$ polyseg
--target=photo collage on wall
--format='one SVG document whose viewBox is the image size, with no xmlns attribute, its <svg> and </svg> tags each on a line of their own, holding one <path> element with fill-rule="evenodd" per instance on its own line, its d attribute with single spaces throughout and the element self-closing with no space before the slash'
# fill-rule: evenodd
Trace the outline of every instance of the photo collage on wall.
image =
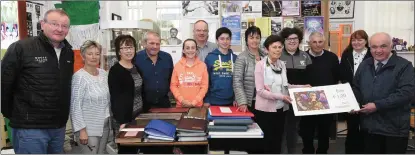
<svg viewBox="0 0 415 155">
<path fill-rule="evenodd" d="M 304 32 L 310 33 L 315 30 L 319 30 L 323 29 L 324 22 L 321 12 L 321 1 L 319 0 L 291 1 L 273 0 L 265 0 L 261 1 L 243 1 L 242 4 L 241 31 L 241 36 L 244 37 L 244 33 L 249 26 L 255 25 L 261 29 L 261 35 L 263 40 L 270 35 L 274 35 L 279 33 L 283 28 L 288 27 L 296 27 L 300 28 Z M 316 24 L 314 18 L 322 19 L 317 21 L 322 24 Z M 242 45 L 245 45 L 244 38 L 241 38 Z M 302 44 L 306 43 L 306 40 L 303 40 Z M 307 20 L 307 18 L 313 19 L 314 20 Z M 312 22 L 308 24 L 305 22 L 309 22 L 312 21 Z M 309 26 L 314 26 L 311 28 L 307 27 Z"/>
<path fill-rule="evenodd" d="M 43 10 L 44 5 L 39 3 L 28 1 L 26 1 L 26 9 L 27 21 L 27 25 L 28 37 L 37 36 L 40 34 L 41 30 L 41 23 L 40 23 L 43 18 L 44 11 Z"/>
</svg>

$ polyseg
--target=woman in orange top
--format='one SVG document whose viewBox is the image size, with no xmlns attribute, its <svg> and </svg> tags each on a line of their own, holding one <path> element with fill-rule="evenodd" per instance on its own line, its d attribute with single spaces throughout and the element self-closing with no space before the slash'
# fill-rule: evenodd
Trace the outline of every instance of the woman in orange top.
<svg viewBox="0 0 415 155">
<path fill-rule="evenodd" d="M 204 62 L 200 61 L 197 57 L 197 42 L 193 39 L 186 39 L 183 44 L 183 54 L 181 60 L 175 64 L 173 72 L 171 81 L 170 88 L 176 100 L 176 107 L 201 107 L 203 104 L 203 99 L 208 89 L 208 75 L 206 66 Z"/>
</svg>

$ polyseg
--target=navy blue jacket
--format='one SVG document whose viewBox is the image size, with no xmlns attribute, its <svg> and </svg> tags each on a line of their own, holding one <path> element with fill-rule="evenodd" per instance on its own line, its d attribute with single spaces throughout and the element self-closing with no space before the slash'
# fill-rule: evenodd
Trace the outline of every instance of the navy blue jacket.
<svg viewBox="0 0 415 155">
<path fill-rule="evenodd" d="M 173 62 L 172 58 L 170 54 L 163 51 L 159 51 L 157 61 L 154 66 L 152 60 L 148 56 L 145 50 L 137 52 L 135 59 L 135 64 L 140 72 L 142 73 L 143 83 L 143 99 L 145 107 L 144 111 L 146 111 L 150 108 L 166 108 L 171 106 L 171 103 L 169 99 L 168 94 L 170 90 L 170 83 L 173 70 Z"/>
<path fill-rule="evenodd" d="M 375 76 L 375 67 L 373 58 L 364 60 L 359 66 L 356 72 L 352 87 L 357 100 L 361 106 L 371 102 L 375 103 L 377 110 L 369 115 L 363 114 L 361 116 L 361 126 L 362 130 L 372 134 L 397 137 L 407 137 L 409 133 L 410 119 L 410 103 L 415 91 L 414 76 L 414 69 L 412 63 L 405 59 L 394 54 L 393 54 L 385 65 L 380 69 L 379 73 Z"/>
</svg>

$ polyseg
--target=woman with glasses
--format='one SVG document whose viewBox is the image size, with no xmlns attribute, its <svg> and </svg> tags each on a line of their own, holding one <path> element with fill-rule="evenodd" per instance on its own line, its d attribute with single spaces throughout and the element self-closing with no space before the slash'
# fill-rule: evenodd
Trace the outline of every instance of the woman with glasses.
<svg viewBox="0 0 415 155">
<path fill-rule="evenodd" d="M 255 86 L 257 91 L 255 108 L 256 110 L 256 121 L 264 133 L 264 153 L 271 154 L 277 154 L 281 153 L 281 146 L 282 136 L 284 131 L 285 113 L 289 108 L 289 104 L 291 104 L 291 99 L 288 94 L 288 87 L 306 87 L 301 85 L 290 86 L 287 79 L 287 71 L 284 63 L 280 59 L 284 46 L 283 44 L 284 40 L 282 37 L 275 35 L 271 35 L 264 41 L 264 46 L 269 56 L 267 56 L 256 64 L 255 71 Z"/>
<path fill-rule="evenodd" d="M 280 36 L 284 38 L 284 48 L 280 59 L 285 63 L 287 71 L 287 75 L 288 83 L 298 85 L 303 85 L 308 84 L 307 79 L 306 71 L 306 67 L 312 63 L 310 56 L 305 52 L 300 50 L 299 46 L 303 38 L 303 34 L 302 30 L 296 27 L 292 28 L 286 27 L 280 32 Z M 290 104 L 290 109 L 287 113 L 286 118 L 285 132 L 283 140 L 283 150 L 285 150 L 285 144 L 287 149 L 282 153 L 294 154 L 296 150 L 298 135 L 298 129 L 300 117 L 295 117 L 293 110 Z"/>
<path fill-rule="evenodd" d="M 109 71 L 108 80 L 109 90 L 111 98 L 112 125 L 114 132 L 114 137 L 118 134 L 120 129 L 124 127 L 128 123 L 132 122 L 139 114 L 143 110 L 142 92 L 142 88 L 143 82 L 142 77 L 138 71 L 137 67 L 133 64 L 136 53 L 137 46 L 136 41 L 132 36 L 128 35 L 119 35 L 115 40 L 115 44 L 116 56 L 119 61 L 111 67 Z M 118 145 L 118 154 L 136 154 L 138 150 L 133 147 L 124 147 Z"/>
<path fill-rule="evenodd" d="M 176 107 L 199 107 L 203 106 L 203 99 L 208 89 L 208 83 L 209 85 L 208 77 L 207 68 L 204 62 L 200 61 L 197 56 L 197 42 L 193 39 L 186 39 L 183 44 L 183 53 L 182 57 L 179 62 L 175 64 L 172 76 L 170 87 L 171 91 L 174 96 L 176 100 Z"/>
<path fill-rule="evenodd" d="M 81 153 L 88 154 L 104 154 L 109 134 L 109 109 L 110 101 L 108 85 L 107 72 L 104 70 L 97 67 L 100 62 L 102 47 L 97 42 L 88 40 L 84 42 L 80 49 L 81 55 L 85 66 L 79 70 L 73 75 L 71 99 L 71 112 L 72 128 L 76 138 L 76 141 L 80 143 L 82 148 Z"/>
<path fill-rule="evenodd" d="M 367 59 L 372 57 L 369 46 L 369 38 L 367 34 L 364 30 L 357 30 L 351 35 L 349 44 L 343 52 L 342 55 L 340 64 L 341 70 L 341 83 L 347 83 L 352 84 L 353 78 L 360 63 Z M 360 120 L 359 115 L 346 113 L 347 129 L 347 135 L 345 145 L 345 154 L 356 154 L 363 153 L 363 136 L 360 132 Z"/>
</svg>

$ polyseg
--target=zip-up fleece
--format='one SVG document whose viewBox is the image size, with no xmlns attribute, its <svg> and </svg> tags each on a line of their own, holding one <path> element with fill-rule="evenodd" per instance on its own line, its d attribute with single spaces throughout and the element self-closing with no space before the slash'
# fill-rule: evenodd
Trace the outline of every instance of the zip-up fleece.
<svg viewBox="0 0 415 155">
<path fill-rule="evenodd" d="M 208 54 L 204 62 L 207 66 L 207 70 L 209 75 L 209 87 L 208 92 L 205 97 L 204 102 L 213 105 L 227 105 L 232 104 L 234 100 L 233 81 L 233 76 L 234 62 L 236 61 L 237 55 L 236 56 L 230 48 L 228 54 L 224 55 L 217 49 Z"/>
</svg>

